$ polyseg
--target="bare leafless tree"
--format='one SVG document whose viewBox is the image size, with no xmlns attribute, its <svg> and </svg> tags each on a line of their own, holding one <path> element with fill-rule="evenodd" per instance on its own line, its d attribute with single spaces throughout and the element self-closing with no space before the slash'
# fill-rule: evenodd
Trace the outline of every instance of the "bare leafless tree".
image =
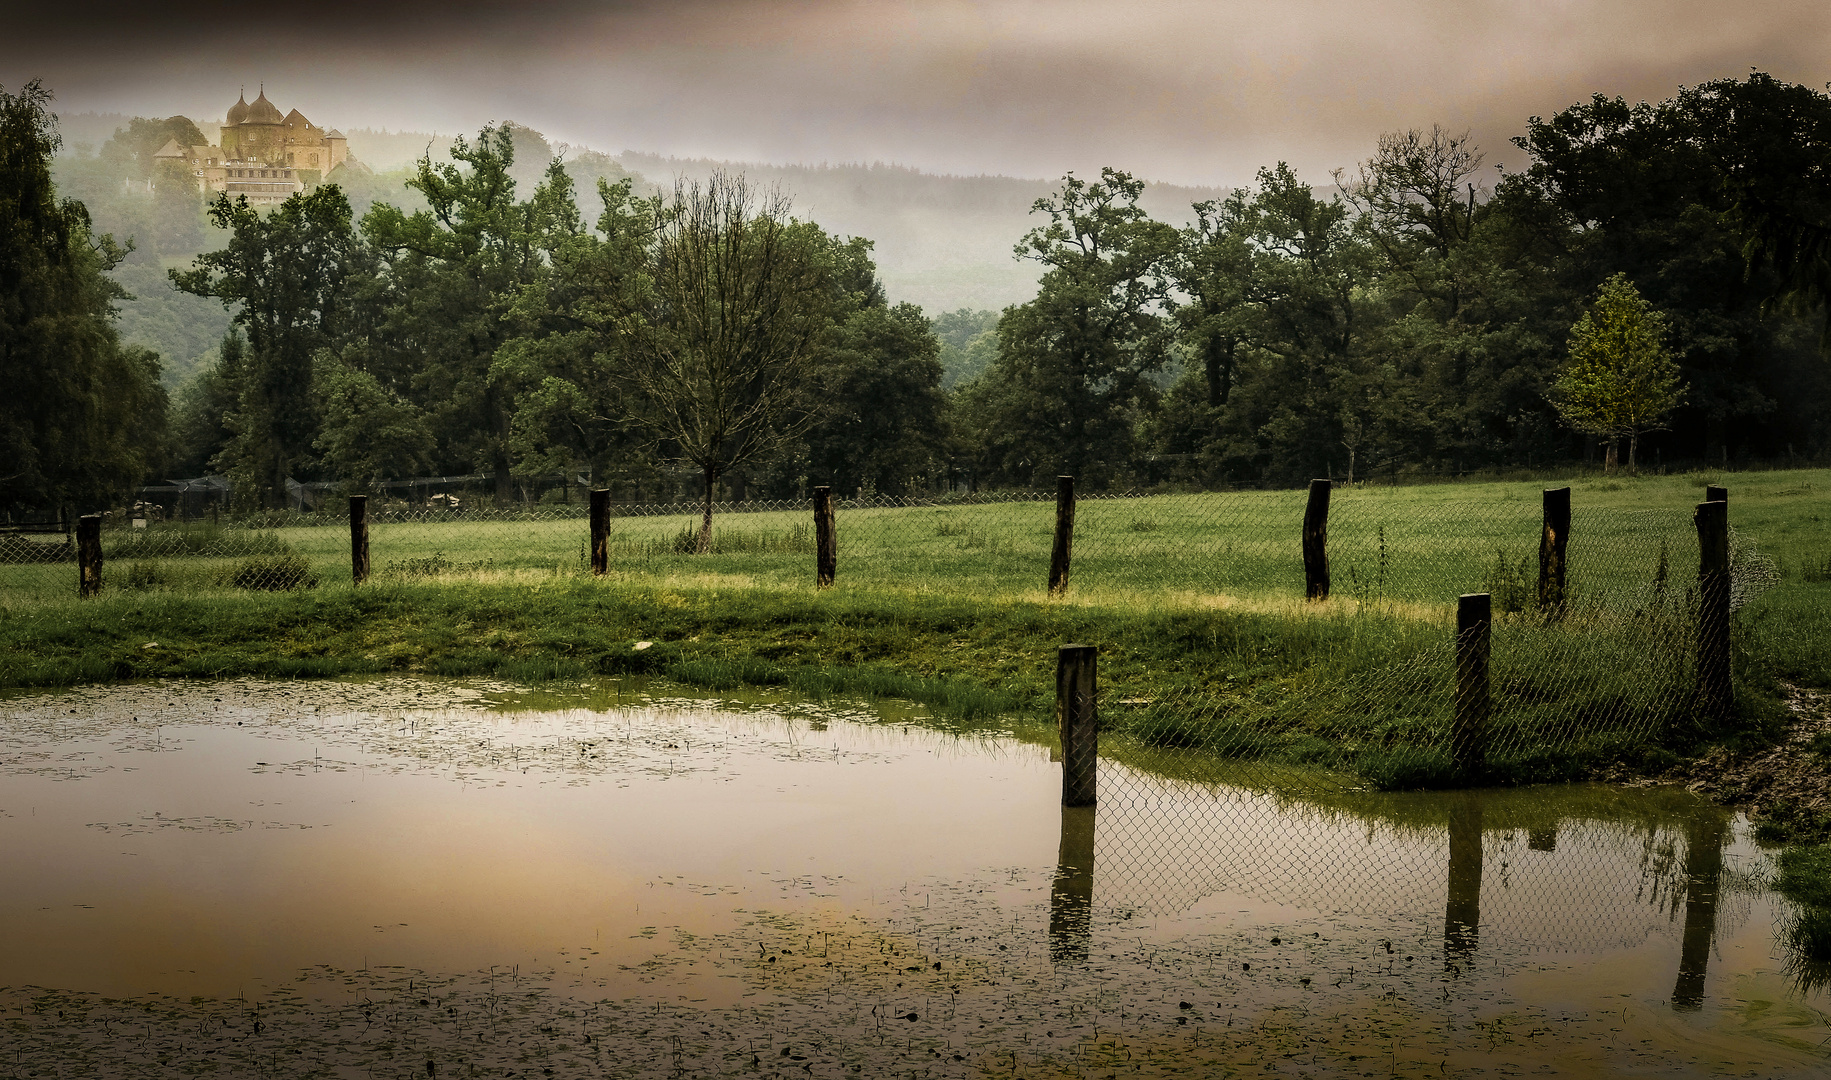
<svg viewBox="0 0 1831 1080">
<path fill-rule="evenodd" d="M 813 231 L 792 221 L 788 198 L 778 190 L 754 193 L 742 176 L 717 172 L 706 182 L 677 182 L 651 246 L 653 299 L 645 318 L 636 321 L 631 374 L 636 420 L 704 474 L 704 510 L 696 548 L 701 554 L 710 551 L 714 495 L 719 477 L 744 462 L 765 456 L 800 436 L 817 419 L 808 397 L 809 376 L 828 317 L 829 300 L 824 265 Z"/>
<path fill-rule="evenodd" d="M 1478 202 L 1488 189 L 1477 178 L 1485 156 L 1471 143 L 1468 133 L 1452 135 L 1436 124 L 1427 132 L 1412 130 L 1382 134 L 1373 157 L 1360 165 L 1353 177 L 1338 169 L 1334 175 L 1339 190 L 1369 226 L 1368 232 L 1393 270 L 1404 276 L 1420 294 L 1440 298 L 1453 318 L 1462 304 L 1466 287 L 1457 274 L 1445 271 L 1444 262 L 1472 236 Z"/>
</svg>

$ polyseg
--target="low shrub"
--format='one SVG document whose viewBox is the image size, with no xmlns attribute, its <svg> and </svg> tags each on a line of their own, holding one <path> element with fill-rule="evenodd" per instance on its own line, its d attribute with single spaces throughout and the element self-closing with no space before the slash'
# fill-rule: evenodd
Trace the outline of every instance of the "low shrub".
<svg viewBox="0 0 1831 1080">
<path fill-rule="evenodd" d="M 250 557 L 237 562 L 228 575 L 229 584 L 240 589 L 262 591 L 290 591 L 315 587 L 318 582 L 309 560 L 295 552 L 280 555 Z"/>
</svg>

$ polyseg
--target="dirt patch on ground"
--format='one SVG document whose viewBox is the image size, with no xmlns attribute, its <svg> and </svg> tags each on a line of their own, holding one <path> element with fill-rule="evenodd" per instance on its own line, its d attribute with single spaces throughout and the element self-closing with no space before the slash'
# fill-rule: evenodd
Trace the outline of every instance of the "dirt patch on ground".
<svg viewBox="0 0 1831 1080">
<path fill-rule="evenodd" d="M 1788 705 L 1794 717 L 1785 740 L 1759 752 L 1736 754 L 1720 748 L 1686 765 L 1675 779 L 1684 782 L 1689 790 L 1725 805 L 1741 808 L 1761 827 L 1766 839 L 1822 842 L 1831 838 L 1831 755 L 1822 748 L 1831 741 L 1831 694 L 1789 686 Z"/>
</svg>

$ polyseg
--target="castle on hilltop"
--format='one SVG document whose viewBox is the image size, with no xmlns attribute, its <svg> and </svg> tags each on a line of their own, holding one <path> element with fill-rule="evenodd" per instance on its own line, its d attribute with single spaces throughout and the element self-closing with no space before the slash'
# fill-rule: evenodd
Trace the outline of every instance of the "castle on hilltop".
<svg viewBox="0 0 1831 1080">
<path fill-rule="evenodd" d="M 263 88 L 254 103 L 247 103 L 244 92 L 228 112 L 217 145 L 182 146 L 174 138 L 153 155 L 155 160 L 179 161 L 188 166 L 206 192 L 246 197 L 251 204 L 275 204 L 322 181 L 327 174 L 349 160 L 346 137 L 340 131 L 320 129 L 295 109 L 283 115 L 265 96 Z"/>
</svg>

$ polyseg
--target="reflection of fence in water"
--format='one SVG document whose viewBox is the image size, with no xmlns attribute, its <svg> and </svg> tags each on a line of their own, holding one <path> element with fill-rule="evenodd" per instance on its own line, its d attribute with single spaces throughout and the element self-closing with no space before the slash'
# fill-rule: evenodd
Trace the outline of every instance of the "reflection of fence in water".
<svg viewBox="0 0 1831 1080">
<path fill-rule="evenodd" d="M 1680 935 L 1681 957 L 1673 999 L 1678 1007 L 1696 1007 L 1713 943 L 1725 920 L 1747 917 L 1750 889 L 1745 878 L 1725 866 L 1724 849 L 1732 839 L 1729 817 L 1713 806 L 1679 792 L 1626 792 L 1598 785 L 1430 794 L 1339 793 L 1298 799 L 1251 788 L 1164 779 L 1108 762 L 1101 768 L 1099 809 L 1064 808 L 1061 856 L 1053 897 L 1052 930 L 1057 960 L 1084 957 L 1089 926 L 1104 916 L 1181 913 L 1223 893 L 1325 913 L 1441 917 L 1445 962 L 1466 962 L 1486 944 L 1516 952 L 1593 952 L 1630 947 L 1661 931 Z"/>
</svg>

